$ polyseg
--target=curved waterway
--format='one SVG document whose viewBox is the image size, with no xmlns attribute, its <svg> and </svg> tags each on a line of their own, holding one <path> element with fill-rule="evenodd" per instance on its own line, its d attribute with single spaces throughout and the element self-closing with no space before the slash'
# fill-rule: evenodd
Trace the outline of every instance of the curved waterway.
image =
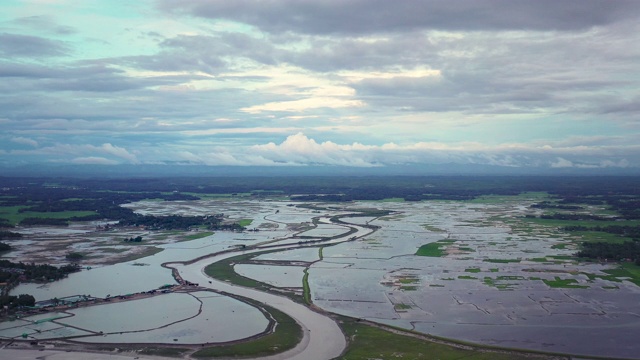
<svg viewBox="0 0 640 360">
<path fill-rule="evenodd" d="M 342 223 L 341 225 L 333 224 L 332 233 L 334 237 L 328 240 L 321 238 L 315 239 L 306 237 L 301 241 L 294 236 L 286 236 L 275 242 L 258 245 L 246 250 L 227 251 L 199 259 L 187 260 L 186 253 L 195 254 L 189 249 L 181 256 L 169 256 L 166 252 L 163 257 L 140 259 L 147 260 L 157 266 L 130 267 L 130 264 L 121 264 L 95 269 L 90 272 L 80 272 L 88 279 L 95 279 L 100 272 L 117 269 L 125 271 L 128 276 L 117 276 L 121 279 L 126 277 L 130 286 L 110 288 L 106 282 L 102 282 L 98 296 L 104 296 L 101 292 L 113 292 L 117 293 L 121 290 L 133 291 L 148 290 L 149 277 L 143 276 L 137 277 L 140 281 L 131 281 L 131 271 L 154 272 L 154 281 L 161 284 L 167 277 L 168 268 L 157 274 L 158 259 L 169 261 L 166 266 L 177 270 L 182 279 L 212 290 L 219 293 L 236 295 L 255 300 L 282 311 L 294 319 L 303 328 L 303 338 L 294 348 L 283 353 L 263 358 L 268 360 L 285 359 L 322 359 L 335 358 L 343 352 L 346 346 L 346 340 L 341 330 L 335 321 L 326 315 L 315 311 L 286 297 L 251 289 L 212 279 L 204 273 L 204 268 L 213 263 L 238 255 L 274 250 L 287 251 L 341 243 L 368 235 L 375 230 L 362 226 Z M 201 343 L 221 341 L 217 338 L 197 336 L 188 342 L 189 334 L 183 334 L 168 327 L 161 326 L 160 330 L 147 331 L 149 326 L 155 327 L 159 324 L 145 324 L 135 321 L 135 326 L 128 326 L 119 321 L 109 329 L 109 324 L 102 324 L 100 330 L 106 334 L 97 341 L 95 336 L 89 336 L 83 341 L 104 343 L 121 342 L 133 332 L 137 334 L 133 342 L 148 342 L 161 343 L 170 338 L 185 337 L 180 339 L 181 343 Z M 79 325 L 90 327 L 83 322 L 95 320 L 94 314 L 109 309 L 109 304 L 70 311 L 68 315 L 76 315 L 64 319 L 78 329 Z M 66 286 L 40 287 L 38 294 L 40 299 L 56 296 L 63 296 L 74 291 Z M 168 294 L 157 298 L 139 300 L 110 306 L 115 306 L 136 308 L 136 303 L 144 303 L 169 299 Z M 252 328 L 249 333 L 235 334 L 231 337 L 241 338 L 249 336 L 256 331 Z M 72 288 L 79 289 L 77 281 L 67 280 Z M 74 280 L 80 280 L 85 278 L 74 273 Z M 91 329 L 86 331 L 98 334 L 97 330 Z M 231 302 L 248 306 L 233 299 Z M 204 242 L 208 240 L 202 239 L 191 243 Z M 265 328 L 262 322 L 255 326 Z M 189 313 L 178 318 L 188 318 Z M 343 236 L 337 235 L 342 228 Z M 223 341 L 234 340 L 226 337 Z M 176 294 L 172 296 L 188 296 Z M 231 299 L 223 295 L 223 299 Z"/>
<path fill-rule="evenodd" d="M 340 328 L 334 320 L 305 306 L 295 302 L 288 298 L 281 296 L 235 285 L 226 282 L 213 279 L 204 273 L 204 269 L 211 264 L 237 255 L 254 253 L 264 251 L 265 247 L 260 247 L 250 250 L 231 252 L 204 258 L 195 262 L 186 264 L 174 263 L 166 266 L 176 269 L 184 280 L 200 284 L 213 290 L 241 296 L 253 299 L 275 308 L 285 313 L 294 319 L 303 328 L 303 339 L 296 347 L 284 353 L 263 358 L 270 360 L 284 359 L 307 360 L 320 360 L 338 357 L 346 347 L 346 340 Z M 349 225 L 357 231 L 351 234 L 351 238 L 364 236 L 372 232 L 373 230 L 358 226 Z M 282 244 L 284 245 L 268 246 L 270 248 L 276 247 L 284 251 L 309 246 L 302 244 Z M 346 236 L 322 242 L 326 245 L 348 241 Z"/>
</svg>

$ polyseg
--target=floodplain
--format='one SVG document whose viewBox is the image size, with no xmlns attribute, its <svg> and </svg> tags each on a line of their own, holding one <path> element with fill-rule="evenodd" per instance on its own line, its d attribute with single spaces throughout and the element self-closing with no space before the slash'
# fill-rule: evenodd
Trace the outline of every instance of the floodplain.
<svg viewBox="0 0 640 360">
<path fill-rule="evenodd" d="M 566 227 L 578 223 L 542 218 L 548 211 L 535 205 L 555 199 L 549 193 L 525 192 L 515 196 L 479 196 L 472 200 L 382 201 L 351 201 L 345 202 L 301 201 L 284 197 L 204 197 L 199 200 L 160 201 L 142 200 L 123 205 L 141 215 L 165 216 L 179 214 L 187 216 L 223 213 L 228 221 L 242 221 L 245 231 L 209 231 L 198 227 L 187 231 L 146 229 L 141 227 L 103 227 L 111 221 L 72 221 L 68 227 L 44 226 L 21 226 L 11 229 L 24 237 L 10 242 L 14 250 L 2 257 L 25 262 L 37 255 L 37 260 L 62 265 L 68 252 L 83 252 L 83 270 L 51 283 L 24 283 L 13 289 L 11 294 L 31 294 L 41 303 L 56 301 L 68 306 L 46 314 L 24 317 L 0 323 L 0 339 L 66 340 L 92 344 L 213 345 L 255 340 L 272 331 L 273 319 L 267 310 L 249 301 L 206 290 L 207 284 L 179 284 L 167 263 L 189 262 L 213 253 L 248 254 L 223 264 L 217 271 L 228 282 L 246 281 L 241 285 L 277 294 L 314 306 L 332 316 L 345 316 L 343 332 L 348 333 L 358 327 L 350 321 L 360 321 L 461 343 L 507 349 L 611 358 L 636 358 L 640 351 L 634 335 L 640 330 L 640 314 L 636 313 L 640 297 L 640 267 L 628 262 L 591 261 L 576 256 L 583 241 L 607 241 L 611 235 L 593 231 L 571 232 Z M 609 216 L 616 214 L 604 205 L 585 205 L 579 209 L 584 216 Z M 614 225 L 637 225 L 635 220 L 610 220 Z M 123 243 L 123 239 L 139 236 L 145 240 L 139 244 Z M 147 294 L 163 288 L 171 291 Z M 172 309 L 164 314 L 154 309 Z"/>
</svg>

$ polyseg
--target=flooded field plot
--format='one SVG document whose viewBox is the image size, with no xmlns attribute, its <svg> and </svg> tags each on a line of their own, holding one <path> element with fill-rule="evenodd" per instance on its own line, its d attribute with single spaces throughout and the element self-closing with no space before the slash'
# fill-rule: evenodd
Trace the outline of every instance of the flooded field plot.
<svg viewBox="0 0 640 360">
<path fill-rule="evenodd" d="M 243 276 L 278 287 L 285 287 L 289 288 L 294 287 L 302 287 L 302 282 L 304 267 L 300 266 L 286 266 L 280 265 L 276 266 L 247 264 L 238 264 L 234 266 L 234 271 Z"/>
<path fill-rule="evenodd" d="M 640 315 L 633 307 L 640 302 L 640 287 L 623 278 L 607 277 L 611 265 L 578 263 L 570 257 L 577 251 L 568 234 L 540 226 L 514 225 L 529 209 L 524 203 L 479 204 L 443 202 L 389 203 L 384 207 L 400 212 L 371 222 L 382 227 L 377 232 L 360 240 L 323 249 L 324 259 L 311 267 L 309 280 L 314 303 L 329 311 L 417 330 L 436 335 L 492 345 L 605 356 L 635 357 L 640 349 L 629 333 L 640 330 Z M 607 333 L 607 341 L 600 340 Z"/>
<path fill-rule="evenodd" d="M 83 338 L 78 341 L 96 343 L 165 343 L 196 344 L 224 342 L 238 340 L 259 334 L 267 328 L 269 322 L 260 311 L 253 307 L 234 299 L 208 292 L 196 292 L 192 294 L 171 294 L 158 296 L 156 301 L 148 301 L 156 298 L 134 301 L 115 319 L 109 320 L 111 331 L 104 331 L 105 334 Z M 84 314 L 77 314 L 81 319 L 68 322 L 75 326 L 91 326 L 96 329 L 96 324 L 91 325 L 91 319 L 99 319 L 107 314 L 104 306 L 100 306 Z M 146 329 L 139 329 L 143 324 Z"/>
<path fill-rule="evenodd" d="M 279 252 L 269 253 L 257 256 L 253 259 L 257 260 L 263 260 L 286 261 L 300 261 L 311 262 L 319 260 L 319 252 L 318 248 L 300 248 L 302 249 L 297 249 Z"/>
</svg>

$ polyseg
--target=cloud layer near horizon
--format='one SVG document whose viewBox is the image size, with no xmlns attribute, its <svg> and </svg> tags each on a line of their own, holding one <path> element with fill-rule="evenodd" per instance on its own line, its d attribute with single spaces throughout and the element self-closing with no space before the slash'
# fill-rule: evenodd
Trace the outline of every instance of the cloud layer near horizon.
<svg viewBox="0 0 640 360">
<path fill-rule="evenodd" d="M 595 0 L 550 1 L 395 1 L 369 0 L 317 1 L 305 0 L 239 1 L 168 0 L 127 2 L 7 0 L 0 7 L 0 163 L 7 165 L 50 163 L 101 164 L 151 164 L 174 163 L 213 165 L 335 165 L 365 167 L 396 165 L 458 163 L 540 168 L 640 168 L 640 47 L 640 2 Z"/>
</svg>

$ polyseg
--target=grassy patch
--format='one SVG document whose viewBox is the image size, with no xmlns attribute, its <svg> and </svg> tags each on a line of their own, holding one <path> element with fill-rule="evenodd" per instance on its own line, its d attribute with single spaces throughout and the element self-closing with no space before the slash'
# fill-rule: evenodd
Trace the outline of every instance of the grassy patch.
<svg viewBox="0 0 640 360">
<path fill-rule="evenodd" d="M 620 236 L 616 234 L 609 233 L 596 231 L 581 231 L 577 232 L 572 232 L 572 234 L 581 236 L 581 241 L 586 242 L 601 242 L 622 244 L 626 241 L 632 241 L 632 238 Z"/>
<path fill-rule="evenodd" d="M 157 356 L 174 357 L 181 358 L 185 354 L 190 351 L 189 349 L 181 348 L 157 347 L 158 348 L 152 347 L 148 347 L 150 348 L 145 348 L 138 351 L 139 354 L 146 355 Z"/>
<path fill-rule="evenodd" d="M 76 217 L 83 217 L 98 214 L 93 211 L 72 211 L 50 212 L 35 212 L 31 211 L 23 212 L 18 211 L 28 206 L 5 206 L 0 208 L 0 218 L 4 218 L 10 223 L 14 225 L 26 218 L 40 218 L 63 219 L 68 219 Z"/>
<path fill-rule="evenodd" d="M 232 282 L 237 285 L 265 290 L 265 291 L 270 289 L 270 287 L 263 283 L 240 275 L 235 272 L 233 268 L 234 264 L 239 262 L 246 261 L 257 255 L 255 254 L 244 254 L 222 260 L 209 265 L 205 268 L 205 272 L 207 275 L 219 280 Z"/>
<path fill-rule="evenodd" d="M 445 230 L 437 227 L 425 224 L 423 224 L 422 227 L 426 230 L 432 232 L 436 232 L 441 233 L 446 232 Z"/>
<path fill-rule="evenodd" d="M 198 232 L 198 233 L 187 235 L 183 237 L 183 240 L 186 241 L 194 240 L 202 238 L 213 235 L 215 233 L 213 232 Z"/>
<path fill-rule="evenodd" d="M 621 264 L 619 268 L 615 269 L 604 270 L 602 271 L 616 278 L 626 278 L 630 281 L 639 286 L 640 286 L 640 266 L 636 265 L 631 262 L 626 262 Z"/>
<path fill-rule="evenodd" d="M 412 284 L 419 283 L 420 280 L 417 278 L 403 277 L 405 278 L 400 278 L 398 281 L 402 284 Z"/>
<path fill-rule="evenodd" d="M 505 360 L 510 359 L 519 360 L 528 358 L 523 354 L 493 352 L 489 350 L 462 349 L 447 345 L 405 335 L 398 334 L 351 320 L 345 320 L 340 324 L 350 342 L 345 354 L 337 359 L 348 360 L 389 359 L 431 359 L 452 360 L 456 359 L 475 360 Z"/>
<path fill-rule="evenodd" d="M 522 260 L 518 259 L 485 259 L 482 261 L 486 262 L 495 263 L 518 263 Z"/>
<path fill-rule="evenodd" d="M 612 225 L 629 226 L 636 226 L 640 225 L 640 220 L 635 220 L 617 221 L 613 220 L 609 221 L 578 220 L 564 220 L 552 219 L 530 218 L 522 218 L 521 220 L 525 222 L 546 226 L 553 227 L 580 226 L 590 227 L 599 226 L 608 226 Z"/>
<path fill-rule="evenodd" d="M 507 280 L 511 281 L 518 280 L 522 280 L 526 279 L 522 276 L 515 276 L 511 275 L 513 276 L 499 276 L 495 279 L 500 280 Z"/>
<path fill-rule="evenodd" d="M 394 304 L 394 309 L 397 310 L 407 310 L 412 308 L 412 306 L 408 304 L 398 303 L 399 304 Z"/>
<path fill-rule="evenodd" d="M 308 268 L 305 268 L 304 271 L 303 282 L 303 296 L 304 302 L 307 304 L 312 304 L 310 287 L 308 281 L 309 274 L 308 272 Z"/>
<path fill-rule="evenodd" d="M 302 338 L 302 328 L 290 317 L 284 313 L 272 307 L 264 306 L 264 307 L 278 323 L 274 332 L 258 339 L 244 343 L 240 343 L 231 345 L 210 347 L 198 351 L 190 356 L 197 358 L 224 357 L 231 357 L 235 358 L 250 357 L 252 358 L 271 355 L 283 352 L 294 347 Z"/>
<path fill-rule="evenodd" d="M 415 255 L 419 256 L 436 257 L 442 257 L 447 254 L 443 248 L 453 243 L 453 240 L 439 240 L 439 241 L 422 245 L 417 251 Z"/>
<path fill-rule="evenodd" d="M 242 219 L 238 221 L 238 223 L 239 225 L 245 227 L 249 226 L 254 221 L 251 219 Z"/>
<path fill-rule="evenodd" d="M 464 270 L 466 271 L 464 272 L 477 273 L 481 272 L 481 268 L 468 268 Z"/>
<path fill-rule="evenodd" d="M 462 275 L 458 276 L 458 279 L 473 280 L 477 280 L 478 278 L 473 276 L 465 275 Z"/>
<path fill-rule="evenodd" d="M 561 279 L 560 277 L 556 276 L 554 280 L 549 280 L 545 279 L 541 280 L 547 285 L 552 288 L 583 288 L 581 289 L 589 288 L 588 286 L 578 285 L 578 281 L 574 279 Z"/>
</svg>

